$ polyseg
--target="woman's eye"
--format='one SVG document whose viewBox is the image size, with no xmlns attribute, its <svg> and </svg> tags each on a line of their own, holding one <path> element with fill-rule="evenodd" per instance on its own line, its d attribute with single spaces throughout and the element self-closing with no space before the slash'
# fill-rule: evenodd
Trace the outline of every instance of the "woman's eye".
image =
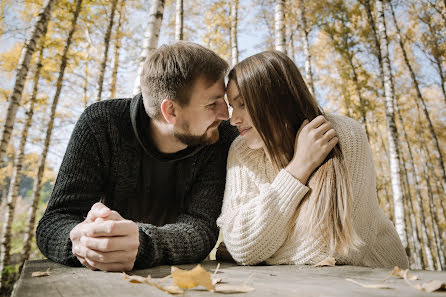
<svg viewBox="0 0 446 297">
<path fill-rule="evenodd" d="M 240 101 L 239 103 L 239 107 L 244 107 L 245 105 L 243 101 Z"/>
</svg>

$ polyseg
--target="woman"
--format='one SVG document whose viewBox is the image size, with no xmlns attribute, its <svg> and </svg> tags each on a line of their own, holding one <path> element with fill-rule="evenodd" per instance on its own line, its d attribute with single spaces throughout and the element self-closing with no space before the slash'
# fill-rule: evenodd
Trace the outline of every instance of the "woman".
<svg viewBox="0 0 446 297">
<path fill-rule="evenodd" d="M 330 256 L 335 257 L 336 263 L 377 267 L 408 267 L 408 260 L 395 228 L 379 207 L 376 196 L 375 171 L 371 152 L 367 138 L 360 124 L 348 117 L 324 114 L 308 90 L 295 64 L 285 54 L 275 51 L 267 51 L 250 57 L 236 65 L 230 72 L 227 93 L 229 103 L 232 107 L 231 124 L 237 126 L 241 135 L 232 143 L 228 157 L 226 186 L 222 212 L 217 222 L 222 231 L 226 247 L 236 262 L 245 265 L 263 263 L 272 264 L 314 264 Z"/>
</svg>

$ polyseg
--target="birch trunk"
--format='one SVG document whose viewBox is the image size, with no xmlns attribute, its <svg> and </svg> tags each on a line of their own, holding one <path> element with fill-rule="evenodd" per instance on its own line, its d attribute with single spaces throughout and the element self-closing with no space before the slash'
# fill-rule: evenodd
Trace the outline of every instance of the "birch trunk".
<svg viewBox="0 0 446 297">
<path fill-rule="evenodd" d="M 8 146 L 11 137 L 16 116 L 19 105 L 20 107 L 23 89 L 27 76 L 31 59 L 36 47 L 36 44 L 39 38 L 46 29 L 47 28 L 51 10 L 56 0 L 46 0 L 43 5 L 40 11 L 30 37 L 25 43 L 24 47 L 22 50 L 20 59 L 18 65 L 14 87 L 8 100 L 9 101 L 7 113 L 3 127 L 0 145 L 0 163 L 2 162 Z"/>
<path fill-rule="evenodd" d="M 446 193 L 446 172 L 442 154 L 441 149 L 436 132 L 435 131 L 424 99 L 421 93 L 418 81 L 411 65 L 408 58 L 403 41 L 401 32 L 396 19 L 392 4 L 390 5 L 393 21 L 395 25 L 397 32 L 397 37 L 400 48 L 402 51 L 405 63 L 409 71 L 413 84 L 415 88 L 418 100 L 421 102 L 421 107 L 425 116 L 430 134 L 434 143 L 436 157 L 438 161 L 438 167 L 440 168 L 442 176 L 442 184 L 443 192 Z"/>
<path fill-rule="evenodd" d="M 110 41 L 110 38 L 114 21 L 114 18 L 116 7 L 118 0 L 113 0 L 112 3 L 111 11 L 108 25 L 106 33 L 104 39 L 104 44 L 105 46 L 104 53 L 101 65 L 99 79 L 98 84 L 98 88 L 97 101 L 101 101 L 102 95 L 103 83 L 108 57 L 108 53 Z"/>
<path fill-rule="evenodd" d="M 395 123 L 394 106 L 394 93 L 391 80 L 390 59 L 388 53 L 388 47 L 384 13 L 383 0 L 376 0 L 377 16 L 377 23 L 383 67 L 384 90 L 385 96 L 385 106 L 387 130 L 389 146 L 389 152 L 392 188 L 394 205 L 395 228 L 405 249 L 407 246 L 407 239 L 406 228 L 404 220 L 404 208 L 401 187 L 401 175 L 399 166 L 400 162 L 398 140 L 398 131 Z"/>
<path fill-rule="evenodd" d="M 284 14 L 284 12 L 285 0 L 276 0 L 275 3 L 275 15 L 274 19 L 275 27 L 274 34 L 275 32 L 275 49 L 282 52 L 286 53 L 286 49 L 285 44 L 286 43 L 285 36 Z"/>
<path fill-rule="evenodd" d="M 43 151 L 39 160 L 38 167 L 38 172 L 33 184 L 33 196 L 32 205 L 30 209 L 27 224 L 27 230 L 25 234 L 23 251 L 21 261 L 21 266 L 23 266 L 24 262 L 29 258 L 31 250 L 31 245 L 34 233 L 35 220 L 37 207 L 39 201 L 46 158 L 48 153 L 54 122 L 56 115 L 56 110 L 63 84 L 63 79 L 68 60 L 68 52 L 72 42 L 72 38 L 76 29 L 77 20 L 81 10 L 82 0 L 76 0 L 76 8 L 73 14 L 73 18 L 71 22 L 71 26 L 63 52 L 61 59 L 61 63 L 57 81 L 56 84 L 56 91 L 52 102 L 50 115 L 45 138 Z"/>
<path fill-rule="evenodd" d="M 121 46 L 121 28 L 123 19 L 124 9 L 124 5 L 125 1 L 121 0 L 119 7 L 119 12 L 118 10 L 119 15 L 118 22 L 115 33 L 115 44 L 114 59 L 112 75 L 112 81 L 110 87 L 110 96 L 111 98 L 115 98 L 116 94 L 117 76 L 119 63 L 119 53 Z"/>
<path fill-rule="evenodd" d="M 184 38 L 183 34 L 184 26 L 184 17 L 183 0 L 176 0 L 176 14 L 175 33 L 175 40 L 178 41 L 183 40 Z"/>
<path fill-rule="evenodd" d="M 44 47 L 41 46 L 36 69 L 33 80 L 33 92 L 30 100 L 30 104 L 29 108 L 23 129 L 19 147 L 19 151 L 14 162 L 14 166 L 13 173 L 11 178 L 7 200 L 7 211 L 4 222 L 1 245 L 0 262 L 0 272 L 5 267 L 10 265 L 11 239 L 12 234 L 11 230 L 13 221 L 18 193 L 22 175 L 22 171 L 25 149 L 25 145 L 27 141 L 29 129 L 31 127 L 35 104 L 36 102 L 38 87 L 38 83 L 42 66 L 42 63 Z M 1 282 L 0 286 L 1 288 L 5 287 L 7 279 L 6 274 L 1 276 Z M 42 36 L 45 36 L 46 32 L 42 32 Z"/>
<path fill-rule="evenodd" d="M 311 56 L 308 37 L 310 31 L 307 24 L 306 17 L 305 9 L 305 5 L 303 0 L 299 0 L 298 6 L 296 6 L 300 23 L 302 30 L 302 42 L 304 51 L 305 59 L 305 77 L 311 93 L 313 96 L 315 95 L 314 90 L 314 86 L 312 69 L 311 64 Z"/>
<path fill-rule="evenodd" d="M 237 0 L 232 0 L 231 3 L 231 25 L 230 32 L 231 54 L 231 60 L 232 66 L 236 65 L 238 62 L 238 38 L 237 34 L 238 18 L 238 7 L 239 1 Z"/>
<path fill-rule="evenodd" d="M 140 93 L 140 79 L 142 72 L 144 62 L 149 55 L 157 48 L 160 30 L 162 22 L 165 0 L 153 0 L 152 5 L 150 11 L 149 19 L 143 42 L 143 48 L 138 62 L 138 66 L 137 75 L 133 92 L 134 95 Z"/>
</svg>

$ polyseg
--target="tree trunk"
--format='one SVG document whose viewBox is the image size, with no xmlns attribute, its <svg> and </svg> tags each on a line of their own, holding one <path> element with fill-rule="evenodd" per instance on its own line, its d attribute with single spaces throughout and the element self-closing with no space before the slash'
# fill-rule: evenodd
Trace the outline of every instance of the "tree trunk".
<svg viewBox="0 0 446 297">
<path fill-rule="evenodd" d="M 118 10 L 119 15 L 118 22 L 115 33 L 115 44 L 114 59 L 112 75 L 112 81 L 110 87 L 110 96 L 111 98 L 115 98 L 116 94 L 117 76 L 119 63 L 119 53 L 121 45 L 121 29 L 123 18 L 125 1 L 121 0 L 119 7 L 119 12 Z"/>
<path fill-rule="evenodd" d="M 284 14 L 284 12 L 285 0 L 276 0 L 275 3 L 275 18 L 274 16 L 275 28 L 274 32 L 275 34 L 275 49 L 282 52 L 286 53 L 286 49 L 285 44 L 286 43 L 285 36 Z"/>
<path fill-rule="evenodd" d="M 404 248 L 407 248 L 407 239 L 406 228 L 404 220 L 404 208 L 401 187 L 401 175 L 399 166 L 400 162 L 398 140 L 398 131 L 395 123 L 394 106 L 394 93 L 391 80 L 390 59 L 388 53 L 388 47 L 384 13 L 383 0 L 376 0 L 377 16 L 377 24 L 379 36 L 381 53 L 383 65 L 383 72 L 385 99 L 385 106 L 387 130 L 389 145 L 389 152 L 391 175 L 392 187 L 394 206 L 395 226 Z"/>
<path fill-rule="evenodd" d="M 38 83 L 42 66 L 44 46 L 41 46 L 36 69 L 33 80 L 33 92 L 30 101 L 30 105 L 25 123 L 23 129 L 19 147 L 19 151 L 14 162 L 14 168 L 10 183 L 7 201 L 7 211 L 4 222 L 1 244 L 0 263 L 0 272 L 5 267 L 10 265 L 11 238 L 12 234 L 11 230 L 13 221 L 18 193 L 22 175 L 22 169 L 26 143 L 29 129 L 31 126 L 34 110 L 34 106 L 36 102 L 38 87 Z M 7 280 L 6 273 L 1 278 L 0 288 L 4 288 Z M 44 38 L 46 29 L 41 33 Z"/>
<path fill-rule="evenodd" d="M 437 135 L 435 131 L 424 99 L 421 93 L 418 81 L 411 65 L 408 58 L 403 41 L 400 29 L 397 22 L 394 12 L 392 4 L 390 4 L 391 11 L 393 19 L 397 32 L 397 37 L 400 47 L 402 51 L 405 63 L 410 73 L 411 78 L 416 91 L 417 97 L 421 104 L 422 109 L 425 116 L 430 134 L 434 143 L 436 157 L 438 161 L 438 167 L 440 168 L 442 176 L 442 182 L 443 192 L 446 193 L 446 172 L 440 145 L 438 139 Z"/>
<path fill-rule="evenodd" d="M 184 17 L 183 0 L 176 0 L 176 14 L 175 33 L 175 39 L 176 41 L 183 40 L 184 38 L 183 34 L 184 26 Z"/>
<path fill-rule="evenodd" d="M 308 37 L 310 31 L 307 24 L 306 17 L 305 9 L 305 5 L 303 0 L 299 0 L 299 4 L 295 6 L 298 10 L 298 14 L 300 22 L 300 25 L 302 29 L 302 42 L 304 50 L 305 60 L 305 75 L 306 81 L 309 87 L 311 94 L 315 97 L 314 88 L 313 75 L 312 71 L 311 62 L 311 56 Z"/>
<path fill-rule="evenodd" d="M 25 233 L 24 246 L 21 261 L 21 266 L 23 266 L 24 262 L 29 258 L 31 250 L 31 245 L 34 233 L 35 219 L 38 203 L 40 199 L 40 194 L 46 158 L 49 148 L 54 122 L 56 115 L 56 110 L 63 84 L 63 79 L 68 60 L 68 52 L 72 42 L 73 35 L 76 29 L 76 25 L 81 9 L 82 0 L 76 0 L 76 8 L 71 22 L 71 26 L 63 52 L 61 59 L 61 63 L 58 78 L 56 84 L 56 92 L 53 99 L 51 107 L 51 112 L 46 132 L 43 151 L 39 160 L 38 167 L 38 172 L 33 184 L 33 198 L 32 205 L 30 209 L 27 224 L 27 232 Z"/>
<path fill-rule="evenodd" d="M 157 48 L 159 35 L 162 22 L 165 0 L 153 0 L 152 5 L 150 11 L 149 20 L 145 34 L 144 38 L 142 51 L 138 63 L 138 67 L 137 76 L 135 82 L 135 86 L 133 92 L 134 95 L 140 93 L 140 79 L 142 72 L 144 62 L 149 55 Z"/>
<path fill-rule="evenodd" d="M 3 127 L 2 136 L 0 146 L 0 163 L 3 162 L 3 158 L 6 152 L 12 133 L 18 107 L 20 106 L 23 88 L 27 77 L 29 65 L 33 54 L 35 50 L 36 44 L 39 38 L 46 29 L 49 21 L 51 10 L 56 0 L 46 0 L 43 5 L 40 11 L 30 37 L 25 43 L 25 45 L 22 51 L 17 70 L 16 78 L 12 93 L 9 98 L 9 103 L 7 113 Z"/>
<path fill-rule="evenodd" d="M 230 32 L 231 54 L 231 60 L 232 66 L 236 65 L 238 62 L 238 40 L 237 36 L 238 16 L 238 7 L 239 1 L 237 0 L 232 0 L 231 3 L 231 23 Z"/>
<path fill-rule="evenodd" d="M 113 0 L 111 10 L 108 27 L 104 38 L 104 42 L 105 48 L 103 57 L 101 65 L 98 86 L 99 87 L 97 97 L 97 101 L 101 101 L 102 96 L 103 82 L 106 68 L 106 64 L 108 59 L 108 51 L 110 42 L 110 38 L 114 21 L 114 18 L 116 7 L 118 0 Z"/>
</svg>

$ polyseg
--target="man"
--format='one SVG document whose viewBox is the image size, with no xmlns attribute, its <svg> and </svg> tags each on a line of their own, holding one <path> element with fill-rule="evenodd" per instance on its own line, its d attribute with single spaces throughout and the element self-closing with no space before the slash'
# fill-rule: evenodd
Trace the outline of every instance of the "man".
<svg viewBox="0 0 446 297">
<path fill-rule="evenodd" d="M 181 42 L 168 46 L 163 46 L 154 52 L 145 62 L 141 80 L 142 93 L 131 99 L 106 100 L 92 105 L 84 111 L 77 123 L 70 140 L 46 211 L 37 228 L 36 237 L 38 246 L 44 255 L 53 260 L 68 265 L 83 265 L 93 270 L 124 271 L 164 264 L 173 264 L 199 262 L 205 258 L 214 246 L 218 236 L 218 230 L 215 222 L 220 212 L 224 189 L 227 153 L 230 145 L 237 133 L 227 122 L 228 110 L 224 98 L 224 76 L 229 65 L 210 50 L 192 43 Z"/>
</svg>

